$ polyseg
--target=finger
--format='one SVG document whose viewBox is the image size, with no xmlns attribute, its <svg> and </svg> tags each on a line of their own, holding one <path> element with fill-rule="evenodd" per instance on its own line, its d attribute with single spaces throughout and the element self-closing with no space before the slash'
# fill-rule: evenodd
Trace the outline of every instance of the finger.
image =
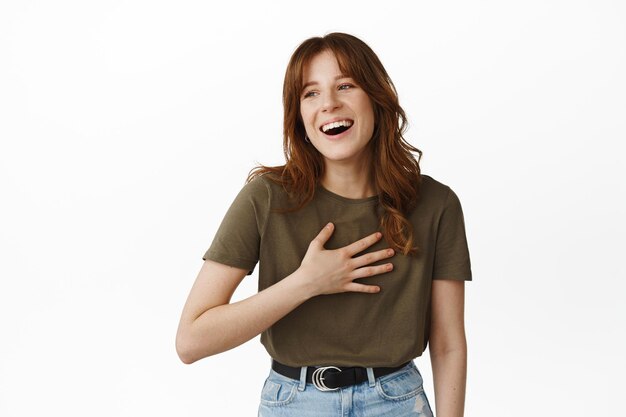
<svg viewBox="0 0 626 417">
<path fill-rule="evenodd" d="M 323 248 L 324 245 L 328 240 L 332 234 L 334 230 L 334 226 L 333 223 L 328 223 L 318 234 L 311 242 L 311 244 L 315 244 Z"/>
<path fill-rule="evenodd" d="M 356 269 L 347 276 L 352 280 L 360 278 L 370 277 L 376 275 L 383 274 L 389 272 L 393 270 L 393 264 L 387 262 L 386 264 L 374 266 L 364 267 Z"/>
<path fill-rule="evenodd" d="M 364 250 L 378 241 L 382 236 L 381 232 L 376 232 L 349 245 L 343 248 L 348 254 L 351 257 L 356 254 Z"/>
<path fill-rule="evenodd" d="M 394 249 L 388 248 L 380 251 L 372 252 L 353 258 L 352 263 L 355 269 L 363 266 L 368 265 L 380 260 L 385 259 L 392 257 L 395 253 Z"/>
<path fill-rule="evenodd" d="M 351 283 L 346 285 L 345 290 L 346 288 L 346 291 L 356 292 L 367 293 L 376 293 L 380 292 L 380 287 L 375 285 L 368 285 L 355 283 Z"/>
</svg>

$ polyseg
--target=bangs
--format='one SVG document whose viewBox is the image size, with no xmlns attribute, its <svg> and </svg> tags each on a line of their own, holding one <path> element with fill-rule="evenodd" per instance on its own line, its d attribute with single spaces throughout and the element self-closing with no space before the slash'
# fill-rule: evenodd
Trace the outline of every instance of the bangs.
<svg viewBox="0 0 626 417">
<path fill-rule="evenodd" d="M 306 68 L 310 63 L 314 57 L 321 53 L 328 51 L 334 55 L 337 61 L 340 70 L 342 74 L 353 79 L 359 86 L 364 87 L 364 80 L 356 74 L 358 66 L 349 59 L 350 52 L 345 50 L 339 45 L 333 44 L 328 42 L 324 42 L 324 39 L 320 39 L 320 42 L 313 43 L 307 48 L 301 48 L 303 49 L 299 57 L 298 62 L 294 63 L 295 74 L 294 85 L 294 94 L 299 98 L 303 92 L 304 80 L 304 72 Z"/>
</svg>

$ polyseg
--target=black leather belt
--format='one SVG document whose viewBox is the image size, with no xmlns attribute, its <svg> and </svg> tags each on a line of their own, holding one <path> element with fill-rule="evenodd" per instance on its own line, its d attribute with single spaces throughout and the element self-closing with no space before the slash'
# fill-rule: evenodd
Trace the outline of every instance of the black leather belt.
<svg viewBox="0 0 626 417">
<path fill-rule="evenodd" d="M 367 369 L 363 367 L 345 367 L 325 366 L 323 367 L 308 367 L 306 375 L 306 383 L 313 383 L 316 388 L 322 391 L 330 391 L 338 389 L 342 387 L 358 384 L 368 380 Z M 282 375 L 296 380 L 300 380 L 301 368 L 288 366 L 272 360 L 272 369 L 276 372 Z M 383 367 L 373 368 L 373 373 L 375 378 L 383 376 L 399 370 L 410 363 L 410 361 L 396 367 Z"/>
</svg>

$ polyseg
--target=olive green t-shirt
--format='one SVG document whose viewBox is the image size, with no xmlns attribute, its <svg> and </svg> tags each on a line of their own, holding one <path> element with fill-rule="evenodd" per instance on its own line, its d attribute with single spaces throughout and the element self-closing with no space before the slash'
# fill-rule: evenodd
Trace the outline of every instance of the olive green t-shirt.
<svg viewBox="0 0 626 417">
<path fill-rule="evenodd" d="M 426 175 L 422 175 L 421 198 L 408 218 L 414 229 L 415 242 L 421 250 L 418 256 L 406 256 L 398 252 L 392 258 L 375 263 L 393 262 L 394 268 L 391 272 L 356 280 L 361 283 L 380 285 L 381 292 L 373 294 L 350 292 L 316 296 L 303 303 L 261 334 L 261 342 L 271 357 L 282 363 L 293 366 L 318 365 L 385 367 L 396 366 L 421 355 L 426 347 L 429 336 L 431 281 L 437 279 L 472 280 L 470 260 L 461 205 L 457 195 L 447 186 Z M 379 226 L 379 204 L 376 196 L 360 199 L 349 199 L 318 186 L 313 200 L 300 211 L 284 214 L 274 213 L 273 209 L 290 207 L 294 205 L 282 187 L 268 179 L 268 174 L 256 178 L 242 188 L 227 212 L 204 259 L 248 270 L 250 275 L 259 261 L 259 292 L 293 273 L 299 267 L 311 241 L 329 221 L 334 223 L 335 231 L 325 246 L 326 250 L 340 248 L 377 231 L 382 231 Z M 375 251 L 389 247 L 384 237 L 362 253 Z"/>
</svg>

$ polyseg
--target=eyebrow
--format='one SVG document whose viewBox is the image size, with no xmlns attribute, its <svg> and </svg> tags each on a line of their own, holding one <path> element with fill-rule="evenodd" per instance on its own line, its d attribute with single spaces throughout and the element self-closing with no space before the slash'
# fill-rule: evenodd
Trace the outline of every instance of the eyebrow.
<svg viewBox="0 0 626 417">
<path fill-rule="evenodd" d="M 316 81 L 309 81 L 302 86 L 302 90 L 303 90 L 310 86 L 320 84 Z M 348 76 L 343 74 L 339 74 L 341 75 L 337 75 L 334 79 L 335 79 L 335 81 L 342 79 L 349 78 L 352 78 Z"/>
</svg>

